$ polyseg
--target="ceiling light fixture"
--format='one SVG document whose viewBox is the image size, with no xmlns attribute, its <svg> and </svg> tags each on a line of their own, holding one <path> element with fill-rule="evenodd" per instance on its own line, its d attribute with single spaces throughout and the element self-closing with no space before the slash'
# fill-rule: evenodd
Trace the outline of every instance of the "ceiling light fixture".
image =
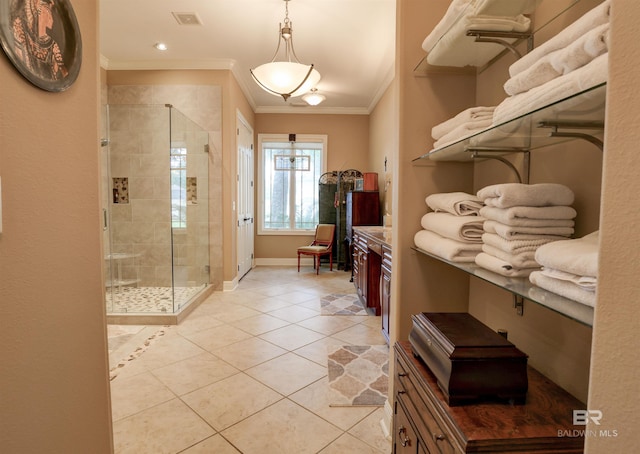
<svg viewBox="0 0 640 454">
<path fill-rule="evenodd" d="M 154 46 L 157 50 L 164 51 L 168 49 L 167 45 L 165 43 L 159 42 L 154 45 Z"/>
<path fill-rule="evenodd" d="M 302 96 L 302 99 L 308 104 L 312 106 L 316 106 L 322 102 L 326 99 L 325 96 L 322 95 L 318 93 L 316 88 L 312 88 L 310 92 Z"/>
<path fill-rule="evenodd" d="M 279 25 L 279 35 L 278 44 L 274 56 L 269 63 L 263 64 L 250 71 L 257 84 L 268 93 L 282 97 L 286 102 L 289 97 L 300 96 L 318 83 L 321 77 L 318 71 L 314 69 L 314 64 L 309 65 L 301 64 L 293 49 L 292 30 L 292 24 L 288 16 L 288 0 L 285 0 L 285 21 Z M 281 44 L 284 40 L 284 60 L 276 61 Z"/>
</svg>

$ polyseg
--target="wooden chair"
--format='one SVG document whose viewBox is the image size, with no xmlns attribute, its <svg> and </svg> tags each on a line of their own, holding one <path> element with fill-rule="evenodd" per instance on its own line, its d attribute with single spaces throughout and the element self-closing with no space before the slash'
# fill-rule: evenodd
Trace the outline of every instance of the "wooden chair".
<svg viewBox="0 0 640 454">
<path fill-rule="evenodd" d="M 309 255 L 313 256 L 314 264 L 314 269 L 316 269 L 316 274 L 319 274 L 320 262 L 320 258 L 324 255 L 329 255 L 330 267 L 331 271 L 333 259 L 332 249 L 334 241 L 335 225 L 333 224 L 317 224 L 314 241 L 309 246 L 302 246 L 297 249 L 298 267 L 298 273 L 300 270 L 300 255 Z"/>
</svg>

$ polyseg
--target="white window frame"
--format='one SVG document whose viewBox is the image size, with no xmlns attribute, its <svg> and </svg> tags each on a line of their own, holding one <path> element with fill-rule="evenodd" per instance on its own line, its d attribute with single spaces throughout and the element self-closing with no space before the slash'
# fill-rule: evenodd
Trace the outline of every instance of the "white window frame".
<svg viewBox="0 0 640 454">
<path fill-rule="evenodd" d="M 278 142 L 286 143 L 290 142 L 288 134 L 258 134 L 258 170 L 257 227 L 257 235 L 313 235 L 315 231 L 315 227 L 308 229 L 293 229 L 289 228 L 277 229 L 264 229 L 264 175 L 265 167 L 263 149 L 263 142 Z M 321 143 L 323 148 L 322 153 L 322 167 L 320 175 L 326 172 L 328 150 L 327 146 L 328 140 L 328 135 L 306 134 L 296 134 L 296 142 L 307 143 Z"/>
</svg>

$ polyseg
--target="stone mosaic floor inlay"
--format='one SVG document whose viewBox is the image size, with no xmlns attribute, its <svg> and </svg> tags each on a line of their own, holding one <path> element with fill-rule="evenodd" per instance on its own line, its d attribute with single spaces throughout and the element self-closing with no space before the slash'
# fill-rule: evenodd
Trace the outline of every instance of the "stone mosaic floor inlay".
<svg viewBox="0 0 640 454">
<path fill-rule="evenodd" d="M 321 310 L 321 315 L 369 315 L 361 303 L 357 294 L 353 293 L 354 294 L 333 293 L 322 297 L 320 302 Z"/>
<path fill-rule="evenodd" d="M 108 313 L 174 313 L 174 308 L 172 287 L 122 287 L 106 294 L 106 305 Z M 201 287 L 175 287 L 176 313 L 179 309 L 178 304 L 184 305 L 203 288 Z"/>
</svg>

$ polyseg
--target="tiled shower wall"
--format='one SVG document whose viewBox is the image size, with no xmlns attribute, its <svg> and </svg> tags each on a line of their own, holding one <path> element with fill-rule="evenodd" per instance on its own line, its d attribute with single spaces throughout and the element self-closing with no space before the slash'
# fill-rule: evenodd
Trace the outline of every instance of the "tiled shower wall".
<svg viewBox="0 0 640 454">
<path fill-rule="evenodd" d="M 222 289 L 222 244 L 221 203 L 222 185 L 221 86 L 195 85 L 119 85 L 107 87 L 108 104 L 113 107 L 110 112 L 111 156 L 111 176 L 116 177 L 129 176 L 130 204 L 112 204 L 113 249 L 119 252 L 142 252 L 145 260 L 127 259 L 121 264 L 123 278 L 139 278 L 141 286 L 171 286 L 171 250 L 170 209 L 167 199 L 169 191 L 169 161 L 168 156 L 169 122 L 169 109 L 162 107 L 143 110 L 148 113 L 141 117 L 125 105 L 171 105 L 206 131 L 209 137 L 209 152 L 187 160 L 187 175 L 198 179 L 198 203 L 187 205 L 188 219 L 206 219 L 208 206 L 209 226 L 200 222 L 190 224 L 188 235 L 174 234 L 174 263 L 176 267 L 176 287 L 198 280 L 198 274 L 203 272 L 203 266 L 193 266 L 194 260 L 199 265 L 205 252 L 195 241 L 185 239 L 209 234 L 209 282 L 216 289 Z M 192 140 L 191 134 L 185 134 L 180 140 Z M 208 186 L 205 178 L 208 165 Z M 208 188 L 208 194 L 200 194 Z"/>
</svg>

